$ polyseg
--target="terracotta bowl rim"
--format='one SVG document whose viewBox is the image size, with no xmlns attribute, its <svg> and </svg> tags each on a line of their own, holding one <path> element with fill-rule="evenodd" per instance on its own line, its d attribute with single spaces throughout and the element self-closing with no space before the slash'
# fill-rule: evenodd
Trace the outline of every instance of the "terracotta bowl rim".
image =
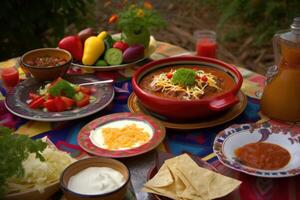
<svg viewBox="0 0 300 200">
<path fill-rule="evenodd" d="M 131 175 L 129 170 L 127 166 L 118 160 L 110 158 L 100 157 L 98 157 L 94 156 L 96 157 L 91 157 L 82 159 L 75 162 L 70 165 L 62 172 L 59 183 L 61 188 L 64 190 L 62 191 L 66 191 L 70 193 L 75 196 L 82 198 L 91 198 L 102 197 L 106 197 L 117 192 L 125 187 L 129 183 Z M 63 182 L 63 178 L 65 174 L 66 171 L 73 166 L 74 166 L 75 163 L 80 162 L 87 160 L 95 160 L 93 159 L 100 160 L 112 160 L 116 162 L 117 164 L 122 166 L 125 167 L 127 174 L 128 172 L 128 177 L 126 181 L 119 187 L 112 191 L 106 193 L 100 194 L 95 194 L 91 195 L 85 194 L 81 194 L 73 191 L 69 189 L 68 188 Z"/>
<path fill-rule="evenodd" d="M 237 94 L 241 87 L 242 86 L 243 78 L 240 72 L 232 65 L 217 59 L 210 58 L 197 56 L 175 56 L 177 57 L 173 57 L 165 58 L 148 63 L 143 66 L 137 70 L 134 74 L 132 78 L 132 82 L 133 90 L 137 95 L 138 96 L 142 95 L 146 98 L 155 100 L 155 101 L 184 104 L 188 104 L 191 105 L 195 104 L 199 105 L 200 104 L 204 104 L 212 102 L 214 100 L 222 99 L 223 98 L 230 94 Z M 150 69 L 155 66 L 158 65 L 162 64 L 167 64 L 171 62 L 181 62 L 183 61 L 192 62 L 203 61 L 218 65 L 219 66 L 223 67 L 229 70 L 234 74 L 235 74 L 237 78 L 237 82 L 231 90 L 221 95 L 216 96 L 203 99 L 194 100 L 190 101 L 177 99 L 170 99 L 162 97 L 159 97 L 155 95 L 149 93 L 140 88 L 137 81 L 140 77 L 142 72 L 145 70 Z"/>
<path fill-rule="evenodd" d="M 37 48 L 39 49 L 34 49 L 29 51 L 25 53 L 24 53 L 20 59 L 21 63 L 26 67 L 35 69 L 39 69 L 44 70 L 57 68 L 65 66 L 71 64 L 73 59 L 71 53 L 63 49 L 57 48 Z M 61 64 L 56 66 L 46 67 L 39 67 L 30 65 L 24 62 L 24 58 L 28 55 L 32 53 L 38 52 L 39 51 L 59 51 L 64 53 L 68 55 L 69 58 L 66 63 Z"/>
</svg>

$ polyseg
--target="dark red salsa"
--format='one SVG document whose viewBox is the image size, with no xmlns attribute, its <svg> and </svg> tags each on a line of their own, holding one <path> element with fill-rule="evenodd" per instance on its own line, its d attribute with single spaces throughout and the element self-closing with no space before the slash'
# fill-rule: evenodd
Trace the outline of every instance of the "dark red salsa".
<svg viewBox="0 0 300 200">
<path fill-rule="evenodd" d="M 66 63 L 67 62 L 66 59 L 53 56 L 45 56 L 41 57 L 37 57 L 31 60 L 26 61 L 26 65 L 27 64 L 31 66 L 38 67 L 53 67 L 62 65 Z"/>
</svg>

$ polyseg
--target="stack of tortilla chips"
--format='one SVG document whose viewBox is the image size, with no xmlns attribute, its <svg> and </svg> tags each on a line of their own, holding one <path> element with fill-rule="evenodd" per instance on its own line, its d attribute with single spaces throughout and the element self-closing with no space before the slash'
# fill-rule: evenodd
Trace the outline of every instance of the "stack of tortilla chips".
<svg viewBox="0 0 300 200">
<path fill-rule="evenodd" d="M 153 193 L 171 198 L 171 199 L 182 200 L 206 200 L 219 198 L 224 196 L 228 194 L 238 187 L 241 183 L 240 181 L 224 176 L 220 174 L 204 168 L 198 166 L 187 154 L 183 154 L 183 155 L 172 158 L 173 159 L 166 160 L 156 175 L 144 185 L 143 191 Z"/>
</svg>

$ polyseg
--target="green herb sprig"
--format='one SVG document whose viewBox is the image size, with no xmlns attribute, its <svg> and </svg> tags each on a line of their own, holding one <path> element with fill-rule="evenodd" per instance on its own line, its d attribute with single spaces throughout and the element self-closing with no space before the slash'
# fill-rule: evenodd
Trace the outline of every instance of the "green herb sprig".
<svg viewBox="0 0 300 200">
<path fill-rule="evenodd" d="M 7 178 L 14 176 L 21 177 L 24 175 L 24 169 L 22 165 L 22 162 L 27 159 L 30 153 L 35 153 L 36 157 L 42 161 L 45 160 L 41 153 L 47 146 L 47 144 L 41 140 L 33 140 L 27 136 L 23 135 L 14 134 L 12 130 L 6 127 L 0 126 L 0 200 L 4 197 L 6 191 L 7 185 L 7 181 L 6 183 Z"/>
<path fill-rule="evenodd" d="M 172 83 L 175 84 L 185 86 L 189 86 L 195 84 L 195 81 L 196 75 L 195 71 L 191 69 L 181 68 L 175 71 L 172 78 Z"/>
</svg>

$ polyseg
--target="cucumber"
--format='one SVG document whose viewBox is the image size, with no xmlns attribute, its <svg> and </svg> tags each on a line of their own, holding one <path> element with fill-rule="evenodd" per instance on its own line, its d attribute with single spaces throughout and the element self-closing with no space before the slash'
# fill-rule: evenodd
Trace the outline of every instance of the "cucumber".
<svg viewBox="0 0 300 200">
<path fill-rule="evenodd" d="M 108 65 L 106 61 L 104 60 L 98 60 L 95 64 L 95 66 L 107 66 Z"/>
<path fill-rule="evenodd" d="M 105 56 L 104 57 L 105 61 L 110 65 L 118 65 L 122 63 L 123 59 L 123 55 L 121 50 L 116 48 L 112 48 L 108 49 L 105 53 Z"/>
</svg>

